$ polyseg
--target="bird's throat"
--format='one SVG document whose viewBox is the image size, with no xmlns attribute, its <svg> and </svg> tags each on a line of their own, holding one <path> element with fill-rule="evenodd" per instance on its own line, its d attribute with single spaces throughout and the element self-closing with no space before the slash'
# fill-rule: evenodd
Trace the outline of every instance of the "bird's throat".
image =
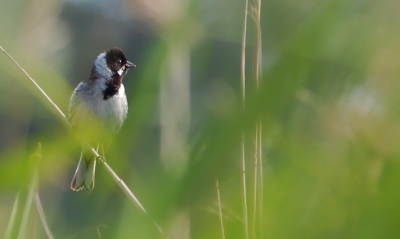
<svg viewBox="0 0 400 239">
<path fill-rule="evenodd" d="M 103 92 L 103 100 L 106 100 L 112 97 L 117 94 L 118 94 L 120 86 L 121 86 L 122 82 L 122 76 L 116 74 L 106 82 L 106 87 L 104 91 Z"/>
</svg>

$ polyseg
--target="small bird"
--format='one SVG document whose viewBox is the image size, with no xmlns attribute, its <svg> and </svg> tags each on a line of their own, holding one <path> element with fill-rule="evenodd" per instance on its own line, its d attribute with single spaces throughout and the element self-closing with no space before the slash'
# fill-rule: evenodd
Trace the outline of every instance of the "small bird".
<svg viewBox="0 0 400 239">
<path fill-rule="evenodd" d="M 127 116 L 128 106 L 125 90 L 122 80 L 130 68 L 135 67 L 135 65 L 128 61 L 120 48 L 113 48 L 100 54 L 94 62 L 90 76 L 86 81 L 80 83 L 75 89 L 70 99 L 69 110 L 69 120 L 71 124 L 73 134 L 78 137 L 82 145 L 82 150 L 77 168 L 71 183 L 71 190 L 78 191 L 84 188 L 89 192 L 94 188 L 95 178 L 96 160 L 87 145 L 87 143 L 97 148 L 96 150 L 102 149 L 102 154 L 104 157 L 104 146 L 110 143 L 112 138 L 120 129 Z"/>
</svg>

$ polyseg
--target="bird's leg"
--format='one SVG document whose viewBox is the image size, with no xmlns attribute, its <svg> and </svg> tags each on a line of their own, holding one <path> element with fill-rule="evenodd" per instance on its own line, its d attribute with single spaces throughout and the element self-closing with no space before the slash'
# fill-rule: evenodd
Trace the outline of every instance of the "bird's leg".
<svg viewBox="0 0 400 239">
<path fill-rule="evenodd" d="M 96 151 L 97 151 L 99 156 L 97 158 L 96 156 L 96 161 L 101 164 L 102 164 L 106 161 L 105 158 L 104 148 L 102 144 L 101 145 L 101 152 L 100 154 L 99 149 L 100 145 L 97 146 Z"/>
<path fill-rule="evenodd" d="M 106 161 L 104 156 L 99 154 L 99 155 L 100 156 L 96 157 L 96 161 L 100 164 L 102 164 Z"/>
<path fill-rule="evenodd" d="M 102 155 L 105 162 L 105 153 L 104 146 L 105 145 L 101 144 L 101 147 Z"/>
</svg>

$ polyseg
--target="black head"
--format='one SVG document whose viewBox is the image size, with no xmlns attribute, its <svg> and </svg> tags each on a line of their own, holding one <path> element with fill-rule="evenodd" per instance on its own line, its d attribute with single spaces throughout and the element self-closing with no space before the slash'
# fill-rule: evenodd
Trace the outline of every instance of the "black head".
<svg viewBox="0 0 400 239">
<path fill-rule="evenodd" d="M 113 48 L 107 51 L 106 52 L 106 59 L 107 67 L 112 71 L 114 75 L 124 76 L 127 73 L 128 69 L 134 67 L 135 65 L 128 61 L 125 56 L 121 49 L 117 48 Z"/>
</svg>

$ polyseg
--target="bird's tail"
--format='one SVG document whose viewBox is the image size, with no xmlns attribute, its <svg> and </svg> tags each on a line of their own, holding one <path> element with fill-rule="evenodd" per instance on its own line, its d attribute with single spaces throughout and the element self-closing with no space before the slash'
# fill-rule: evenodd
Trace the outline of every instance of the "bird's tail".
<svg viewBox="0 0 400 239">
<path fill-rule="evenodd" d="M 86 153 L 82 151 L 78 165 L 78 166 L 75 173 L 71 183 L 71 189 L 74 191 L 79 191 L 84 188 L 89 192 L 94 188 L 95 178 L 96 161 L 92 154 L 90 153 Z"/>
</svg>

